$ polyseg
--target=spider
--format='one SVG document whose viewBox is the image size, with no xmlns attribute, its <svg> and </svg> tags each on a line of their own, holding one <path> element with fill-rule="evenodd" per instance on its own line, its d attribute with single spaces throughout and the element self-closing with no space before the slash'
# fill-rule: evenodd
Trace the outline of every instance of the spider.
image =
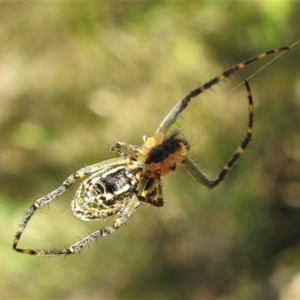
<svg viewBox="0 0 300 300">
<path fill-rule="evenodd" d="M 231 67 L 199 87 L 189 92 L 174 106 L 161 123 L 153 136 L 143 136 L 144 143 L 141 147 L 121 142 L 114 142 L 110 148 L 110 152 L 116 153 L 119 157 L 84 167 L 67 178 L 60 187 L 35 201 L 27 211 L 16 232 L 13 243 L 13 249 L 20 253 L 41 256 L 53 256 L 74 254 L 79 252 L 93 241 L 100 237 L 112 234 L 123 225 L 137 208 L 146 203 L 160 208 L 164 205 L 162 189 L 162 177 L 174 171 L 177 165 L 184 166 L 188 173 L 199 183 L 211 189 L 223 181 L 251 140 L 252 135 L 254 107 L 249 83 L 245 81 L 247 93 L 249 115 L 247 133 L 238 147 L 214 180 L 210 180 L 187 155 L 190 147 L 184 136 L 177 131 L 169 131 L 173 125 L 192 99 L 211 87 L 253 62 L 273 53 L 289 49 L 289 47 L 282 47 L 265 52 L 236 65 Z M 75 181 L 86 176 L 91 175 L 80 186 L 71 202 L 71 207 L 75 216 L 83 221 L 98 220 L 103 220 L 110 216 L 118 215 L 112 225 L 98 230 L 81 239 L 76 243 L 68 247 L 61 249 L 38 250 L 17 248 L 20 239 L 28 223 L 35 211 L 42 208 L 70 188 Z"/>
</svg>

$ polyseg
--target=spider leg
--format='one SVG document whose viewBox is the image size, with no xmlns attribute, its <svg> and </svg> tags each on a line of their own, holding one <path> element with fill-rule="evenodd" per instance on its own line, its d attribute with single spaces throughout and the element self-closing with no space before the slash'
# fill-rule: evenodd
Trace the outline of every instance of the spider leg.
<svg viewBox="0 0 300 300">
<path fill-rule="evenodd" d="M 146 203 L 148 203 L 152 205 L 157 207 L 161 207 L 164 205 L 163 196 L 162 182 L 160 174 L 156 174 L 156 176 L 148 181 L 141 196 L 140 201 Z"/>
<path fill-rule="evenodd" d="M 222 169 L 215 180 L 209 180 L 206 176 L 192 160 L 187 157 L 183 163 L 186 169 L 190 175 L 200 183 L 208 187 L 209 188 L 213 188 L 226 178 L 227 175 L 233 166 L 244 151 L 250 142 L 252 137 L 253 127 L 253 121 L 254 109 L 253 100 L 251 92 L 250 87 L 247 81 L 245 81 L 247 91 L 248 103 L 249 115 L 248 126 L 246 135 L 236 150 Z"/>
<path fill-rule="evenodd" d="M 127 158 L 129 153 L 130 154 L 141 152 L 140 151 L 140 147 L 139 147 L 135 145 L 128 144 L 124 142 L 115 142 L 111 145 L 110 150 L 110 152 L 118 154 L 120 157 Z"/>
<path fill-rule="evenodd" d="M 62 194 L 69 188 L 70 188 L 75 181 L 95 172 L 103 168 L 104 167 L 108 167 L 122 162 L 122 158 L 116 158 L 110 160 L 99 163 L 89 166 L 87 166 L 77 171 L 70 176 L 64 181 L 62 185 L 53 191 L 35 201 L 25 214 L 18 228 L 14 238 L 13 245 L 13 249 L 18 252 L 32 254 L 27 252 L 32 251 L 30 250 L 16 248 L 24 231 L 28 223 L 33 215 L 37 209 L 40 209 L 47 204 L 58 197 Z"/>
<path fill-rule="evenodd" d="M 113 233 L 121 227 L 128 219 L 137 208 L 144 203 L 139 202 L 137 195 L 134 195 L 129 202 L 121 214 L 120 217 L 116 218 L 112 226 L 108 226 L 98 230 L 94 232 L 83 238 L 76 243 L 67 248 L 59 249 L 36 250 L 28 249 L 21 249 L 15 248 L 16 251 L 26 254 L 40 256 L 50 256 L 67 255 L 74 254 L 79 252 L 93 241 L 102 236 L 104 237 Z"/>
<path fill-rule="evenodd" d="M 98 230 L 90 234 L 76 243 L 72 245 L 68 248 L 61 249 L 39 250 L 30 250 L 17 249 L 17 251 L 27 254 L 41 256 L 50 256 L 65 255 L 74 254 L 79 252 L 88 245 L 98 238 L 102 236 L 104 237 L 113 233 L 125 224 L 135 210 L 140 206 L 146 202 L 152 204 L 152 205 L 161 207 L 163 205 L 162 190 L 162 186 L 161 179 L 158 173 L 154 180 L 150 182 L 141 180 L 138 189 L 137 193 L 131 199 L 121 214 L 114 222 L 112 226 L 108 226 Z"/>
<path fill-rule="evenodd" d="M 255 61 L 259 60 L 269 55 L 280 51 L 284 51 L 289 49 L 289 47 L 281 47 L 283 48 L 278 48 L 262 53 L 236 65 L 231 67 L 223 72 L 219 75 L 210 80 L 199 87 L 191 91 L 175 105 L 164 119 L 158 128 L 156 132 L 167 132 L 177 119 L 182 112 L 187 106 L 192 98 L 197 96 L 214 85 L 224 80 L 236 72 Z"/>
<path fill-rule="evenodd" d="M 161 175 L 157 176 L 156 181 L 156 189 L 157 193 L 156 197 L 156 201 L 151 203 L 152 205 L 160 207 L 164 205 L 163 196 L 163 191 L 162 186 L 163 188 L 162 181 L 160 176 Z"/>
</svg>

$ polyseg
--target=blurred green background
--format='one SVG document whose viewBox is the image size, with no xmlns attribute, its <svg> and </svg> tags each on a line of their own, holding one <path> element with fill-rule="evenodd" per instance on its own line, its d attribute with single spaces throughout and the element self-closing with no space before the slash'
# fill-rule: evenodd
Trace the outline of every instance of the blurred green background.
<svg viewBox="0 0 300 300">
<path fill-rule="evenodd" d="M 26 256 L 13 252 L 11 248 L 13 237 L 26 209 L 38 198 L 59 186 L 66 177 L 81 167 L 113 157 L 108 150 L 111 142 L 119 140 L 138 145 L 142 144 L 142 135 L 152 135 L 162 119 L 174 104 L 191 89 L 213 77 L 229 66 L 272 48 L 291 45 L 299 39 L 299 1 L 134 1 L 129 2 L 103 1 L 72 2 L 66 1 L 0 2 L 0 181 L 1 270 L 0 299 L 284 299 L 300 299 L 300 79 L 300 43 L 249 80 L 256 106 L 254 140 L 225 182 L 212 191 L 196 183 L 181 169 L 164 179 L 165 206 L 161 209 L 144 206 L 134 213 L 127 225 L 111 236 L 100 239 L 78 255 L 50 259 Z M 230 91 L 276 56 L 271 56 L 250 66 L 196 99 L 184 113 L 178 124 L 192 145 L 191 155 L 212 179 L 241 141 L 247 126 L 247 100 L 244 85 Z M 34 216 L 18 246 L 26 248 L 56 248 L 70 245 L 89 232 L 113 222 L 83 222 L 72 216 L 69 206 L 76 187 Z"/>
</svg>

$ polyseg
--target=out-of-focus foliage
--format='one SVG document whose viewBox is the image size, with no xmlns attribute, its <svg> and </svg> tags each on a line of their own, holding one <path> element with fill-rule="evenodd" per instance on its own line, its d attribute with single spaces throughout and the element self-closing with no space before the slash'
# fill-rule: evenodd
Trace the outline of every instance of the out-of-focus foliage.
<svg viewBox="0 0 300 300">
<path fill-rule="evenodd" d="M 250 79 L 256 107 L 254 140 L 225 182 L 212 191 L 198 185 L 181 169 L 164 179 L 165 207 L 160 209 L 143 207 L 136 212 L 126 226 L 110 237 L 101 239 L 75 257 L 47 259 L 20 255 L 11 250 L 13 236 L 26 208 L 36 199 L 59 185 L 70 174 L 81 167 L 112 157 L 108 150 L 110 142 L 118 140 L 140 145 L 143 135 L 151 135 L 172 105 L 190 89 L 220 73 L 223 69 L 263 51 L 292 44 L 299 39 L 299 15 L 300 5 L 298 1 L 168 1 L 137 1 L 133 2 L 101 1 L 35 1 L 31 2 L 0 2 L 0 181 L 1 270 L 0 299 L 265 299 L 300 299 L 300 261 L 299 257 L 300 219 L 300 43 Z M 231 92 L 232 88 L 270 61 L 274 55 L 252 65 L 193 101 L 178 123 L 192 145 L 191 155 L 212 178 L 236 147 L 246 128 L 247 114 L 246 93 L 243 85 Z M 19 246 L 43 248 L 68 246 L 86 233 L 103 226 L 101 222 L 85 223 L 74 218 L 68 209 L 75 187 L 63 197 L 35 214 Z"/>
</svg>

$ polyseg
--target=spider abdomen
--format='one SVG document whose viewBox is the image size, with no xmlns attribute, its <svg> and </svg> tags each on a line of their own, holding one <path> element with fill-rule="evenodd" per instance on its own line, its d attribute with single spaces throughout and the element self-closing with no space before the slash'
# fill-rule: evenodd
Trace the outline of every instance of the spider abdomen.
<svg viewBox="0 0 300 300">
<path fill-rule="evenodd" d="M 119 165 L 114 167 L 102 170 L 96 173 L 81 184 L 74 197 L 71 203 L 71 207 L 75 216 L 80 219 L 86 221 L 104 219 L 112 215 L 122 212 L 126 206 L 128 201 L 136 191 L 138 182 L 133 172 L 124 165 Z"/>
</svg>

